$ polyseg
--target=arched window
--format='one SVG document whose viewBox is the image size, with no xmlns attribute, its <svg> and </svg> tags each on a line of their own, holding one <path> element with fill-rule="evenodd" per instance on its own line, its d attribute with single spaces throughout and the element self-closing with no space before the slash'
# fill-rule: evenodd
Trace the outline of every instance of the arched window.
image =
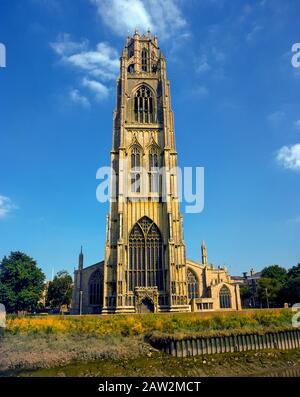
<svg viewBox="0 0 300 397">
<path fill-rule="evenodd" d="M 132 74 L 133 72 L 134 74 L 134 64 L 130 64 L 128 67 L 128 73 Z"/>
<path fill-rule="evenodd" d="M 151 90 L 145 86 L 141 86 L 136 92 L 134 98 L 134 118 L 135 122 L 144 123 L 153 123 L 154 121 L 154 106 L 152 94 Z"/>
<path fill-rule="evenodd" d="M 147 58 L 147 52 L 146 48 L 143 48 L 141 55 L 141 67 L 143 72 L 147 72 L 147 62 L 148 64 L 147 60 L 148 56 Z"/>
<path fill-rule="evenodd" d="M 139 149 L 135 146 L 132 148 L 131 155 L 131 171 L 130 169 L 131 175 L 131 192 L 136 193 L 140 193 L 141 189 L 141 158 Z"/>
<path fill-rule="evenodd" d="M 189 299 L 199 298 L 199 285 L 198 280 L 194 272 L 189 269 L 187 269 L 187 275 L 188 291 L 188 295 Z"/>
<path fill-rule="evenodd" d="M 103 278 L 102 274 L 99 270 L 95 270 L 90 277 L 89 282 L 89 304 L 102 306 L 103 304 Z"/>
<path fill-rule="evenodd" d="M 163 258 L 162 251 L 163 247 L 161 234 L 157 226 L 147 217 L 142 217 L 134 226 L 129 237 L 129 264 L 128 285 L 129 291 L 134 291 L 135 287 L 157 286 L 158 290 L 163 290 Z"/>
<path fill-rule="evenodd" d="M 159 172 L 158 155 L 155 149 L 151 148 L 149 152 L 149 192 L 158 193 L 159 189 Z"/>
<path fill-rule="evenodd" d="M 228 287 L 224 285 L 220 290 L 219 294 L 220 304 L 220 308 L 231 308 L 231 296 L 230 291 Z"/>
</svg>

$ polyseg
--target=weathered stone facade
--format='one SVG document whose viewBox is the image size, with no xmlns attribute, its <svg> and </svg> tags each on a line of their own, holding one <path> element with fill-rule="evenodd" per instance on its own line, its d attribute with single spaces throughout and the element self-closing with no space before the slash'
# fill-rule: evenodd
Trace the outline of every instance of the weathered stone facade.
<svg viewBox="0 0 300 397">
<path fill-rule="evenodd" d="M 78 314 L 81 306 L 82 312 L 121 313 L 178 311 L 202 310 L 207 304 L 218 310 L 219 289 L 224 295 L 224 303 L 227 299 L 224 288 L 228 288 L 231 298 L 230 308 L 239 308 L 236 298 L 238 287 L 233 286 L 225 269 L 214 269 L 205 263 L 200 265 L 186 259 L 183 222 L 179 207 L 177 165 L 177 157 L 174 132 L 174 120 L 170 99 L 170 84 L 166 76 L 166 61 L 158 46 L 157 37 L 150 34 L 140 36 L 136 31 L 133 37 L 128 37 L 120 59 L 120 76 L 117 81 L 116 96 L 116 107 L 113 119 L 113 139 L 111 155 L 111 188 L 110 207 L 106 228 L 105 260 L 84 270 L 82 265 L 75 273 L 75 284 L 72 311 Z M 195 276 L 199 286 L 199 293 L 192 297 L 188 290 L 188 268 L 191 279 Z M 102 280 L 97 287 L 95 274 L 91 284 L 89 280 L 96 268 Z M 101 291 L 101 298 L 95 299 L 93 290 Z M 158 172 L 163 167 L 163 173 Z"/>
</svg>

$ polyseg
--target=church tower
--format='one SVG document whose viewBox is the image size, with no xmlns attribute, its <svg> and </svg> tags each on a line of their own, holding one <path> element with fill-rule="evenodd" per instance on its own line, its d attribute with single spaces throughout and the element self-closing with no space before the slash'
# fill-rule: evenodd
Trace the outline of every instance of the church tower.
<svg viewBox="0 0 300 397">
<path fill-rule="evenodd" d="M 107 219 L 104 270 L 103 301 L 102 313 L 115 313 L 177 311 L 189 311 L 186 269 L 186 258 L 182 219 L 179 206 L 177 172 L 177 154 L 175 145 L 174 122 L 170 99 L 170 84 L 166 76 L 166 60 L 159 49 L 157 37 L 149 32 L 145 35 L 141 35 L 136 31 L 133 36 L 128 38 L 120 59 L 120 74 L 116 86 L 116 107 L 113 117 L 113 131 L 111 156 L 110 207 Z"/>
</svg>

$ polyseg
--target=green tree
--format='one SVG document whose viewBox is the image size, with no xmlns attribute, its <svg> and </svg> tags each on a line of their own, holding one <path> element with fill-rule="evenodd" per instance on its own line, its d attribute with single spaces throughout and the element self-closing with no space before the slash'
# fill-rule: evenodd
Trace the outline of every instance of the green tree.
<svg viewBox="0 0 300 397">
<path fill-rule="evenodd" d="M 71 301 L 72 291 L 72 278 L 67 271 L 59 271 L 55 276 L 53 280 L 49 283 L 47 295 L 47 301 L 49 305 L 53 308 L 58 308 L 62 305 L 66 305 L 69 306 Z"/>
<path fill-rule="evenodd" d="M 288 270 L 287 276 L 289 280 L 290 279 L 300 277 L 300 263 L 299 263 L 295 266 L 294 266 Z"/>
<path fill-rule="evenodd" d="M 0 263 L 0 302 L 4 304 L 8 312 L 27 311 L 33 311 L 37 306 L 39 300 L 44 289 L 44 284 L 45 276 L 42 271 L 37 265 L 36 261 L 22 252 L 17 251 L 11 253 L 9 257 L 4 257 Z"/>
<path fill-rule="evenodd" d="M 281 291 L 283 287 L 283 286 L 282 282 L 274 278 L 275 279 L 269 278 L 260 278 L 258 281 L 257 292 L 259 300 L 266 306 L 267 306 L 268 302 L 270 306 L 277 306 L 281 304 L 282 303 L 280 298 L 281 296 Z"/>
<path fill-rule="evenodd" d="M 300 302 L 300 262 L 298 265 L 294 266 L 288 270 L 287 277 L 287 281 L 283 288 L 281 292 L 283 302 L 284 301 L 292 304 Z"/>
<path fill-rule="evenodd" d="M 262 271 L 261 277 L 264 278 L 266 278 L 275 279 L 283 284 L 286 281 L 287 277 L 287 273 L 286 269 L 278 265 L 273 265 L 271 266 L 265 267 Z"/>
<path fill-rule="evenodd" d="M 251 287 L 249 284 L 245 284 L 240 287 L 240 294 L 242 302 L 244 302 L 249 299 L 251 299 L 253 295 Z"/>
</svg>

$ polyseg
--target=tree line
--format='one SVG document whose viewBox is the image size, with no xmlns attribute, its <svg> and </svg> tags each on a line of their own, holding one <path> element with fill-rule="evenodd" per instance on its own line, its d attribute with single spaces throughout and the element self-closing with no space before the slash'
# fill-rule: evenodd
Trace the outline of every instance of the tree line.
<svg viewBox="0 0 300 397">
<path fill-rule="evenodd" d="M 290 305 L 297 303 L 300 303 L 300 263 L 287 270 L 279 265 L 274 265 L 266 267 L 262 270 L 261 275 L 257 282 L 258 283 L 247 283 L 241 287 L 241 298 L 243 302 L 248 302 L 247 306 L 281 307 L 286 303 Z"/>
<path fill-rule="evenodd" d="M 7 258 L 5 255 L 0 264 L 0 303 L 4 304 L 8 313 L 27 312 L 35 312 L 44 310 L 46 308 L 59 310 L 63 306 L 69 306 L 71 301 L 72 291 L 72 276 L 66 271 L 61 271 L 56 274 L 52 281 L 45 282 L 46 277 L 42 270 L 38 266 L 36 261 L 24 253 L 19 251 L 12 252 Z"/>
</svg>

